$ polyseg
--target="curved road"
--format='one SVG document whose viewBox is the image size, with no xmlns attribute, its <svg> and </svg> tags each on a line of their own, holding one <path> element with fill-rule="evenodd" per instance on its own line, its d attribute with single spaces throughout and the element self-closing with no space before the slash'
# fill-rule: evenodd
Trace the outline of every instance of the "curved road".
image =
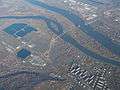
<svg viewBox="0 0 120 90">
<path fill-rule="evenodd" d="M 0 76 L 0 79 L 6 79 L 10 77 L 14 77 L 14 76 L 21 75 L 21 74 L 26 74 L 26 75 L 33 75 L 33 77 L 31 76 L 32 78 L 30 78 L 29 83 L 31 83 L 34 88 L 34 85 L 36 85 L 44 81 L 48 81 L 48 80 L 54 80 L 54 81 L 64 81 L 65 79 L 64 78 L 59 78 L 59 77 L 53 77 L 49 75 L 48 73 L 38 73 L 38 72 L 31 72 L 31 71 L 18 71 L 14 73 L 6 74 L 6 75 Z M 19 85 L 18 85 L 18 83 L 16 83 L 17 84 L 16 86 L 19 86 L 19 87 L 16 87 L 17 89 L 25 86 L 24 85 L 21 85 L 21 83 L 19 83 Z M 16 85 L 14 84 L 13 88 Z M 13 83 L 15 83 L 13 82 Z M 0 89 L 1 90 L 1 89 Z"/>
<path fill-rule="evenodd" d="M 41 73 L 29 71 L 16 71 L 18 72 L 8 74 L 1 76 L 0 75 L 0 79 L 12 77 L 10 76 L 16 76 L 22 74 L 35 75 L 40 77 L 39 83 L 40 82 L 48 80 L 61 80 L 59 81 L 64 80 L 64 79 L 59 78 L 50 76 L 48 73 Z"/>
</svg>

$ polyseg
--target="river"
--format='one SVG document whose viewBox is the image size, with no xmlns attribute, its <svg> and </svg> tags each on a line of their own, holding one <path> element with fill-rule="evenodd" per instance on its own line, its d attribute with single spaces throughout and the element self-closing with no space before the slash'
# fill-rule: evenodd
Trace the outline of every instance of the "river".
<svg viewBox="0 0 120 90">
<path fill-rule="evenodd" d="M 32 5 L 34 6 L 38 6 L 54 12 L 58 13 L 62 15 L 71 21 L 75 26 L 79 28 L 79 30 L 81 30 L 88 35 L 93 38 L 100 43 L 100 44 L 108 49 L 113 53 L 119 56 L 120 56 L 120 45 L 113 43 L 111 39 L 106 36 L 105 36 L 98 32 L 94 30 L 95 29 L 88 24 L 86 24 L 86 22 L 81 18 L 75 14 L 69 11 L 62 9 L 59 8 L 54 6 L 50 6 L 40 1 L 36 0 L 24 0 L 26 1 Z"/>
<path fill-rule="evenodd" d="M 89 56 L 93 58 L 96 58 L 91 60 L 96 60 L 96 61 L 108 63 L 116 66 L 120 66 L 120 62 L 119 61 L 107 58 L 95 53 L 79 44 L 74 38 L 67 34 L 65 34 L 59 37 L 61 38 L 66 42 L 72 45 L 77 48 L 84 53 Z M 59 36 L 59 35 L 63 34 L 64 31 L 65 33 L 63 26 L 57 22 L 48 18 L 44 16 L 4 16 L 6 17 L 2 16 L 4 17 L 0 17 L 0 19 L 30 19 L 41 20 L 41 19 L 45 21 L 49 29 L 50 30 L 55 33 L 55 34 Z M 54 23 L 55 27 L 53 25 Z"/>
</svg>

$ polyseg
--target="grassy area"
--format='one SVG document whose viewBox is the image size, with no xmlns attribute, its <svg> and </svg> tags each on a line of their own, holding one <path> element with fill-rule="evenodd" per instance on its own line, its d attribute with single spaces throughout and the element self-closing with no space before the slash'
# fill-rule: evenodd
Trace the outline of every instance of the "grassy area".
<svg viewBox="0 0 120 90">
<path fill-rule="evenodd" d="M 4 24 L 6 22 L 4 20 L 0 20 L 0 25 Z"/>
</svg>

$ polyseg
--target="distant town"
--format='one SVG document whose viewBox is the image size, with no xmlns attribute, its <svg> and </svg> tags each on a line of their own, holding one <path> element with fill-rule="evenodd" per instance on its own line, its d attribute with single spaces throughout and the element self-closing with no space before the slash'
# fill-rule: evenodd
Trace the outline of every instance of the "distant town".
<svg viewBox="0 0 120 90">
<path fill-rule="evenodd" d="M 0 0 L 0 90 L 120 90 L 120 0 Z"/>
</svg>

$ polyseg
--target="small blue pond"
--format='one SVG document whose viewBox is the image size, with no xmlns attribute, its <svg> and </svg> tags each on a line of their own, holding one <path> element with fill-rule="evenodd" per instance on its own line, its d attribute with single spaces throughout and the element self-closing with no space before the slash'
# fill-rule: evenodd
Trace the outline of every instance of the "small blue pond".
<svg viewBox="0 0 120 90">
<path fill-rule="evenodd" d="M 17 38 L 18 37 L 22 37 L 29 33 L 33 31 L 38 31 L 36 29 L 27 24 L 21 23 L 16 23 L 14 24 L 13 24 L 4 29 L 5 32 Z"/>
<path fill-rule="evenodd" d="M 17 57 L 23 59 L 24 59 L 31 55 L 31 52 L 26 49 L 23 49 L 18 52 L 17 53 Z"/>
</svg>

